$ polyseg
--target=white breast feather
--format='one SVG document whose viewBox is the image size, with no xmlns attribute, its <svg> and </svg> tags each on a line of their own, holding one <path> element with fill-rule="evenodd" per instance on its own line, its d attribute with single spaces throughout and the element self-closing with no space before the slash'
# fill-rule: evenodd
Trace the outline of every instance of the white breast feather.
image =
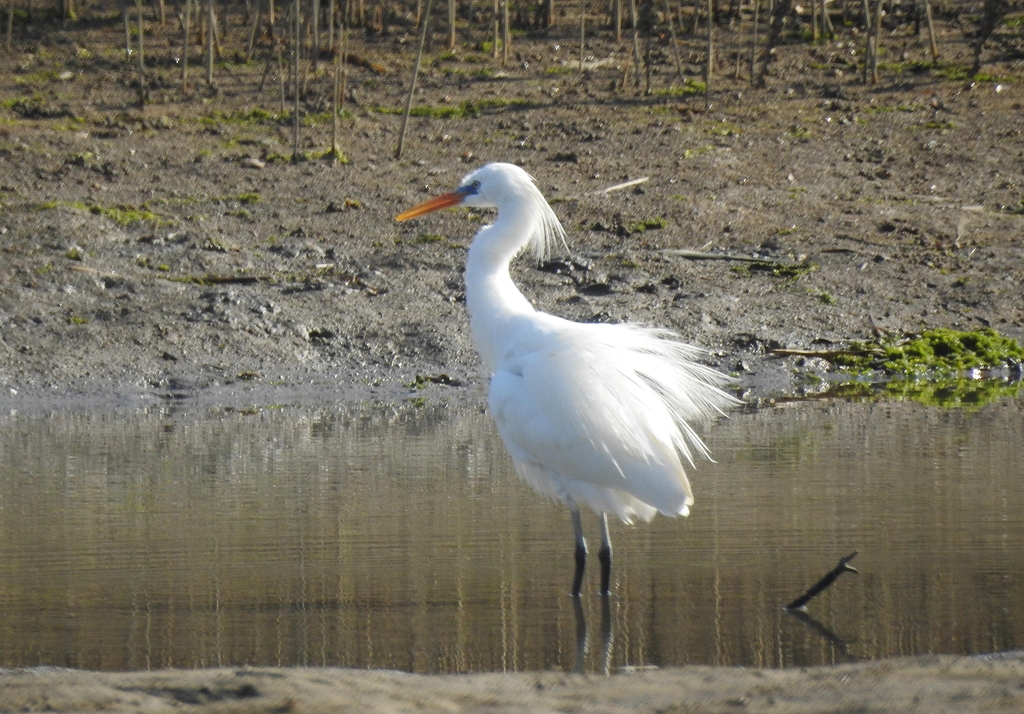
<svg viewBox="0 0 1024 714">
<path fill-rule="evenodd" d="M 586 504 L 595 511 L 612 513 L 627 522 L 637 517 L 649 520 L 657 511 L 667 515 L 685 515 L 693 501 L 682 460 L 692 463 L 693 451 L 708 457 L 707 449 L 687 421 L 732 405 L 736 400 L 720 389 L 729 379 L 713 369 L 691 362 L 699 351 L 674 339 L 673 333 L 627 325 L 580 325 L 538 312 L 524 338 L 510 341 L 511 349 L 492 377 L 488 406 L 520 474 L 537 490 L 565 503 Z"/>
</svg>

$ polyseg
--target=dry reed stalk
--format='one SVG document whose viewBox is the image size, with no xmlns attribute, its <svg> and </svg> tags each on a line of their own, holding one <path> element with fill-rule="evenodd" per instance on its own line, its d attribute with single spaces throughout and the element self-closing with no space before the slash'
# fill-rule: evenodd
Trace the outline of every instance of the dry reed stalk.
<svg viewBox="0 0 1024 714">
<path fill-rule="evenodd" d="M 502 66 L 507 65 L 511 38 L 509 23 L 509 0 L 502 0 L 503 23 L 502 48 Z"/>
<path fill-rule="evenodd" d="M 939 56 L 933 22 L 930 0 L 924 0 L 925 12 L 931 53 L 933 65 L 937 62 Z"/>
<path fill-rule="evenodd" d="M 301 70 L 301 14 L 298 0 L 294 0 L 294 16 L 293 33 L 294 50 L 295 82 L 293 86 L 294 99 L 293 110 L 293 149 L 292 162 L 296 163 L 302 159 L 299 151 L 300 101 L 299 74 Z"/>
<path fill-rule="evenodd" d="M 213 86 L 214 41 L 215 14 L 213 0 L 207 0 L 206 42 L 207 48 L 207 85 Z"/>
<path fill-rule="evenodd" d="M 250 29 L 248 43 L 247 42 L 246 61 L 250 61 L 252 57 L 253 51 L 255 44 L 256 32 L 257 34 L 262 8 L 262 3 L 258 0 L 257 0 L 254 18 Z"/>
<path fill-rule="evenodd" d="M 677 72 L 677 76 L 680 81 L 684 80 L 680 53 L 674 28 L 674 22 L 672 16 L 672 12 L 670 7 L 669 0 L 663 0 L 666 21 L 668 25 L 670 41 L 673 49 L 674 56 Z"/>
<path fill-rule="evenodd" d="M 7 16 L 6 39 L 6 48 L 9 53 L 12 49 L 13 29 L 13 22 L 14 10 L 13 6 L 14 0 L 8 0 L 7 7 Z"/>
<path fill-rule="evenodd" d="M 144 37 L 143 14 L 143 5 L 142 0 L 136 0 L 138 27 L 138 70 L 139 92 L 138 102 L 140 109 L 145 107 L 146 94 L 144 56 Z"/>
<path fill-rule="evenodd" d="M 413 73 L 407 98 L 395 158 L 400 159 L 403 152 L 406 133 L 417 81 L 418 74 L 421 64 L 429 23 L 429 16 L 432 0 L 427 0 L 423 19 L 419 44 L 415 60 Z"/>
<path fill-rule="evenodd" d="M 881 22 L 883 7 L 883 0 L 878 0 L 875 10 L 875 14 L 873 28 L 871 35 L 872 50 L 871 55 L 871 75 L 873 84 L 877 84 L 879 80 L 878 69 L 879 43 L 881 31 Z"/>
<path fill-rule="evenodd" d="M 713 10 L 713 4 L 714 0 L 708 0 L 707 17 L 707 61 L 705 69 L 705 99 L 707 108 L 711 108 L 710 90 L 714 64 L 714 46 L 713 29 L 714 25 Z"/>
<path fill-rule="evenodd" d="M 449 50 L 454 50 L 456 43 L 456 4 L 457 0 L 448 0 L 448 35 L 447 46 Z"/>
<path fill-rule="evenodd" d="M 319 24 L 320 6 L 320 0 L 312 0 L 311 23 L 310 31 L 312 35 L 312 47 L 311 51 L 312 57 L 313 72 L 316 73 L 319 68 L 319 58 L 320 36 Z"/>
<path fill-rule="evenodd" d="M 755 83 L 756 59 L 756 52 L 758 36 L 759 12 L 759 8 L 760 0 L 753 0 L 754 14 L 752 28 L 752 35 L 750 61 L 750 83 L 753 87 Z"/>
<path fill-rule="evenodd" d="M 191 10 L 192 0 L 185 0 L 185 13 L 183 26 L 184 34 L 182 62 L 182 77 L 181 81 L 183 93 L 187 92 L 187 78 L 188 64 L 189 42 L 191 15 Z"/>
</svg>

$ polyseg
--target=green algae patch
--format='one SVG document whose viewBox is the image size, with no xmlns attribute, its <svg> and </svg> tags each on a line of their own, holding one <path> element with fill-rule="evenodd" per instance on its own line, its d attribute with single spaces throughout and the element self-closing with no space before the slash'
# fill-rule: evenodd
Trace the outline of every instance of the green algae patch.
<svg viewBox="0 0 1024 714">
<path fill-rule="evenodd" d="M 50 210 L 60 207 L 64 207 L 103 216 L 114 221 L 118 225 L 123 227 L 142 222 L 146 222 L 158 225 L 168 224 L 172 221 L 151 211 L 147 207 L 119 206 L 108 207 L 73 201 L 49 201 L 38 206 L 37 210 Z"/>
<path fill-rule="evenodd" d="M 880 382 L 857 379 L 835 382 L 822 382 L 828 386 L 822 391 L 813 391 L 802 399 L 837 399 L 857 401 L 913 401 L 928 407 L 974 411 L 1004 398 L 1018 398 L 1024 390 L 1024 383 L 1018 378 L 988 379 L 975 379 L 965 376 L 958 376 L 937 379 L 907 378 L 900 377 Z"/>
<path fill-rule="evenodd" d="M 926 374 L 949 375 L 976 369 L 1008 367 L 1024 363 L 1024 349 L 1016 340 L 1002 335 L 990 328 L 973 331 L 961 331 L 943 328 L 928 330 L 913 338 L 875 343 L 852 342 L 848 353 L 837 354 L 832 361 L 835 365 L 852 370 L 876 370 L 891 375 L 921 376 Z"/>
<path fill-rule="evenodd" d="M 908 399 L 929 406 L 951 409 L 975 410 L 1005 397 L 1016 398 L 1024 387 L 1024 382 L 993 379 L 978 379 L 959 378 L 936 381 L 909 380 L 895 380 L 886 384 L 882 390 L 887 398 Z"/>
<path fill-rule="evenodd" d="M 534 103 L 524 100 L 510 100 L 499 98 L 492 99 L 467 100 L 457 105 L 443 106 L 423 106 L 413 107 L 410 111 L 411 116 L 447 119 L 456 119 L 476 117 L 485 112 L 503 109 L 519 109 L 532 107 Z M 370 110 L 377 113 L 400 115 L 404 113 L 404 108 L 375 107 Z"/>
<path fill-rule="evenodd" d="M 655 217 L 631 222 L 627 224 L 626 228 L 631 233 L 641 233 L 650 230 L 664 229 L 667 225 L 667 220 L 662 217 Z"/>
</svg>

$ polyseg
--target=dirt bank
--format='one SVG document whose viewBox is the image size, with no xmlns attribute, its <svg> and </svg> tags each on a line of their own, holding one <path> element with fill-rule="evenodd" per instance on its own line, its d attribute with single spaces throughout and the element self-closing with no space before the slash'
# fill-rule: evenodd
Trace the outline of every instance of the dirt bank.
<svg viewBox="0 0 1024 714">
<path fill-rule="evenodd" d="M 684 39 L 688 83 L 680 83 L 663 47 L 651 94 L 616 87 L 628 48 L 596 37 L 587 46 L 595 67 L 582 77 L 573 68 L 570 26 L 517 40 L 513 61 L 503 68 L 468 42 L 447 55 L 434 49 L 416 101 L 432 115 L 413 118 L 404 159 L 393 159 L 401 117 L 386 112 L 401 106 L 411 61 L 406 34 L 357 40 L 354 48 L 383 71 L 352 67 L 341 142 L 348 164 L 311 160 L 290 164 L 292 129 L 281 108 L 275 69 L 261 88 L 264 62 L 219 65 L 213 90 L 198 80 L 182 94 L 172 26 L 147 28 L 150 105 L 136 110 L 132 68 L 117 51 L 120 25 L 111 22 L 25 29 L 14 53 L 0 56 L 0 251 L 0 382 L 3 400 L 127 400 L 204 395 L 215 400 L 266 401 L 318 398 L 405 398 L 419 377 L 418 397 L 443 400 L 484 379 L 467 331 L 461 274 L 466 245 L 486 215 L 456 210 L 397 225 L 392 216 L 430 193 L 447 190 L 474 166 L 493 160 L 517 161 L 531 171 L 568 228 L 571 254 L 541 270 L 521 261 L 515 277 L 540 308 L 578 320 L 630 320 L 672 328 L 713 352 L 711 362 L 742 377 L 755 395 L 795 391 L 823 362 L 768 356 L 770 347 L 827 348 L 854 339 L 940 326 L 994 327 L 1016 338 L 1024 337 L 1024 245 L 1021 69 L 1008 58 L 986 67 L 988 82 L 960 78 L 971 53 L 960 27 L 942 26 L 943 67 L 922 68 L 926 47 L 904 27 L 885 40 L 907 59 L 884 70 L 881 84 L 863 86 L 852 71 L 856 33 L 817 45 L 784 45 L 765 89 L 751 90 L 745 77 L 717 76 L 710 99 L 692 92 L 702 50 L 697 39 Z M 324 69 L 311 75 L 299 145 L 309 157 L 330 147 L 330 123 L 323 113 L 331 80 Z M 695 260 L 664 253 L 676 248 L 762 259 L 761 263 Z M 646 183 L 606 195 L 604 187 L 644 176 Z"/>
</svg>

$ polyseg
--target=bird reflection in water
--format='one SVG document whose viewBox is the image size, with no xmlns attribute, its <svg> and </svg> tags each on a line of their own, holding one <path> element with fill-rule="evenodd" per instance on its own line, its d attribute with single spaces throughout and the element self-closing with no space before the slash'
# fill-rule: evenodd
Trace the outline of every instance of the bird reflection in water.
<svg viewBox="0 0 1024 714">
<path fill-rule="evenodd" d="M 600 596 L 601 607 L 600 633 L 600 642 L 599 671 L 606 675 L 610 674 L 612 653 L 613 638 L 609 595 L 604 594 Z M 574 673 L 583 673 L 589 644 L 588 630 L 581 597 L 573 597 L 576 631 L 576 655 L 573 669 Z"/>
</svg>

